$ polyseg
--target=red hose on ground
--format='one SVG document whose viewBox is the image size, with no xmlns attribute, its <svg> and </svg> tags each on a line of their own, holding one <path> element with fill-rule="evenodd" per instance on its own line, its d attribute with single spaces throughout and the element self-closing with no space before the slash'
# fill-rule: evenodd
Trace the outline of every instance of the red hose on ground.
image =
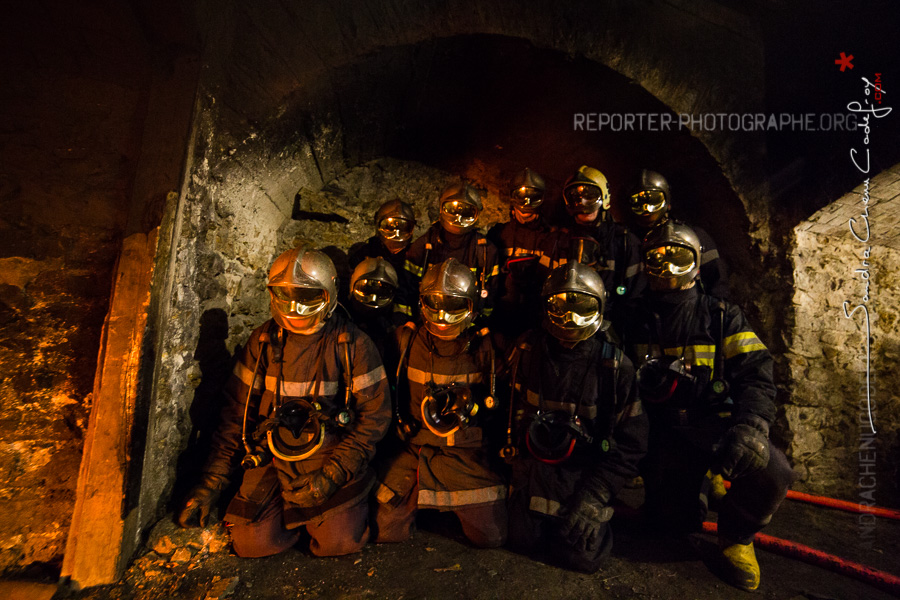
<svg viewBox="0 0 900 600">
<path fill-rule="evenodd" d="M 795 542 L 760 533 L 756 533 L 754 544 L 764 549 L 826 568 L 857 579 L 894 594 L 900 594 L 900 578 L 892 574 L 874 569 L 865 565 L 844 559 Z M 717 534 L 717 527 L 715 523 L 703 522 L 703 530 L 709 533 Z"/>
<path fill-rule="evenodd" d="M 871 514 L 875 516 L 896 520 L 900 520 L 900 510 L 865 505 L 852 502 L 798 492 L 789 489 L 787 493 L 787 498 L 833 508 L 863 514 Z M 730 488 L 730 482 L 724 481 L 725 488 Z"/>
</svg>

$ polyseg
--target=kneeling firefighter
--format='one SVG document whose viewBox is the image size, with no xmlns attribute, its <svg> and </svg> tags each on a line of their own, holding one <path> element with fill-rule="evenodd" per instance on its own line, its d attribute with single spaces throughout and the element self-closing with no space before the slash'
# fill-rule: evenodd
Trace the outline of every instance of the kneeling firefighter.
<svg viewBox="0 0 900 600">
<path fill-rule="evenodd" d="M 506 483 L 494 467 L 499 429 L 491 426 L 502 419 L 494 394 L 494 349 L 486 328 L 478 331 L 471 325 L 477 315 L 478 283 L 472 271 L 456 259 L 451 258 L 428 269 L 419 286 L 423 326 L 417 329 L 411 322 L 398 330 L 398 345 L 401 357 L 397 372 L 396 426 L 403 443 L 391 454 L 379 454 L 378 461 L 379 485 L 376 491 L 377 542 L 401 542 L 413 534 L 417 509 L 434 509 L 453 512 L 459 518 L 464 535 L 477 547 L 499 547 L 506 541 L 507 521 L 505 505 L 507 493 Z"/>
<path fill-rule="evenodd" d="M 243 557 L 269 556 L 289 548 L 301 539 L 304 525 L 310 539 L 310 551 L 318 556 L 343 555 L 361 550 L 369 538 L 367 498 L 376 478 L 369 465 L 376 443 L 383 437 L 390 423 L 389 388 L 381 360 L 371 340 L 346 318 L 335 312 L 338 282 L 334 265 L 324 253 L 300 247 L 285 252 L 275 260 L 269 272 L 268 287 L 273 318 L 252 332 L 225 390 L 226 401 L 200 483 L 193 488 L 176 520 L 185 528 L 197 521 L 204 527 L 212 504 L 241 464 L 244 469 L 240 489 L 228 507 L 225 521 L 229 523 L 235 553 Z"/>
<path fill-rule="evenodd" d="M 646 451 L 647 421 L 634 385 L 634 371 L 631 361 L 605 337 L 608 322 L 603 319 L 606 294 L 601 277 L 587 265 L 572 261 L 553 270 L 541 289 L 544 308 L 542 328 L 522 335 L 508 359 L 513 399 L 509 415 L 508 444 L 500 453 L 511 462 L 513 471 L 509 507 L 509 543 L 515 550 L 543 558 L 566 568 L 587 572 L 595 572 L 610 552 L 613 537 L 608 524 L 613 512 L 611 501 L 622 486 L 637 474 L 637 464 Z"/>
<path fill-rule="evenodd" d="M 649 453 L 641 468 L 646 490 L 645 511 L 660 529 L 683 533 L 698 530 L 714 497 L 715 481 L 722 478 L 733 483 L 718 507 L 718 526 L 722 573 L 729 583 L 746 590 L 757 589 L 761 577 L 751 540 L 770 521 L 794 477 L 784 454 L 768 442 L 769 427 L 776 414 L 772 356 L 750 326 L 739 307 L 699 292 L 697 284 L 703 247 L 693 229 L 670 219 L 649 233 L 643 242 L 644 267 L 651 290 L 630 313 L 625 331 L 626 350 L 640 366 L 637 375 L 638 387 L 650 421 Z"/>
</svg>

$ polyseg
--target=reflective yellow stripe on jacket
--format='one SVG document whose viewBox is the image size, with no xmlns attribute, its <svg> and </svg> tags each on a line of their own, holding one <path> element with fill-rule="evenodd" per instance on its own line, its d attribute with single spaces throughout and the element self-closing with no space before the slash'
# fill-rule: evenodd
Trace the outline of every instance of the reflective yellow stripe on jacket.
<svg viewBox="0 0 900 600">
<path fill-rule="evenodd" d="M 766 346 L 761 341 L 753 331 L 745 331 L 726 337 L 724 341 L 724 352 L 726 359 L 733 357 L 739 354 L 762 350 L 766 350 Z"/>
</svg>

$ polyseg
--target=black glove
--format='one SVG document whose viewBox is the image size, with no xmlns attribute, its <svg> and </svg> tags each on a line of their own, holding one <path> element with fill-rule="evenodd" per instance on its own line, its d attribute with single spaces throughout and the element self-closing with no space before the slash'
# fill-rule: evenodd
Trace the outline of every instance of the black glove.
<svg viewBox="0 0 900 600">
<path fill-rule="evenodd" d="M 294 480 L 291 491 L 284 492 L 283 497 L 292 503 L 302 507 L 313 507 L 321 505 L 334 495 L 349 479 L 349 475 L 338 462 L 332 459 L 319 470 Z"/>
<path fill-rule="evenodd" d="M 183 528 L 193 527 L 195 521 L 201 527 L 206 527 L 211 507 L 216 501 L 221 493 L 227 485 L 228 481 L 224 476 L 210 473 L 204 473 L 199 484 L 194 486 L 188 495 L 181 510 L 177 515 L 176 522 Z"/>
<path fill-rule="evenodd" d="M 594 491 L 584 488 L 573 496 L 565 512 L 565 518 L 559 533 L 563 539 L 577 549 L 588 552 L 597 552 L 604 538 L 603 534 L 607 523 L 613 515 L 613 509 L 609 505 L 610 494 L 604 489 Z"/>
<path fill-rule="evenodd" d="M 723 436 L 714 455 L 711 472 L 721 474 L 726 480 L 731 480 L 754 473 L 766 467 L 769 459 L 768 425 L 764 420 L 757 418 L 748 418 L 745 422 L 741 422 L 731 427 Z"/>
</svg>

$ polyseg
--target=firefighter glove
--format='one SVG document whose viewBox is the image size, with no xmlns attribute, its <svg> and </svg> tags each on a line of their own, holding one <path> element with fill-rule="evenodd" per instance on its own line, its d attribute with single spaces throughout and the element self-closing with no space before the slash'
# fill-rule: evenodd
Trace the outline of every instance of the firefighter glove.
<svg viewBox="0 0 900 600">
<path fill-rule="evenodd" d="M 609 505 L 610 494 L 604 490 L 596 492 L 587 489 L 583 489 L 574 495 L 564 514 L 564 520 L 560 532 L 563 539 L 577 549 L 590 553 L 595 552 L 599 549 L 604 538 L 607 525 L 613 514 L 613 509 Z"/>
<path fill-rule="evenodd" d="M 218 474 L 205 473 L 201 478 L 200 482 L 192 488 L 185 501 L 183 507 L 178 514 L 176 520 L 179 526 L 186 528 L 197 526 L 206 527 L 208 523 L 211 508 L 227 485 L 227 478 Z"/>
<path fill-rule="evenodd" d="M 767 435 L 767 425 L 763 422 L 761 427 L 755 423 L 739 423 L 730 428 L 721 439 L 713 459 L 712 472 L 721 474 L 726 480 L 731 480 L 754 473 L 766 467 L 769 460 L 769 443 Z"/>
<path fill-rule="evenodd" d="M 336 460 L 330 460 L 319 470 L 304 476 L 294 482 L 294 490 L 282 494 L 287 500 L 301 507 L 314 507 L 322 504 L 332 497 L 349 479 L 349 475 Z"/>
</svg>

